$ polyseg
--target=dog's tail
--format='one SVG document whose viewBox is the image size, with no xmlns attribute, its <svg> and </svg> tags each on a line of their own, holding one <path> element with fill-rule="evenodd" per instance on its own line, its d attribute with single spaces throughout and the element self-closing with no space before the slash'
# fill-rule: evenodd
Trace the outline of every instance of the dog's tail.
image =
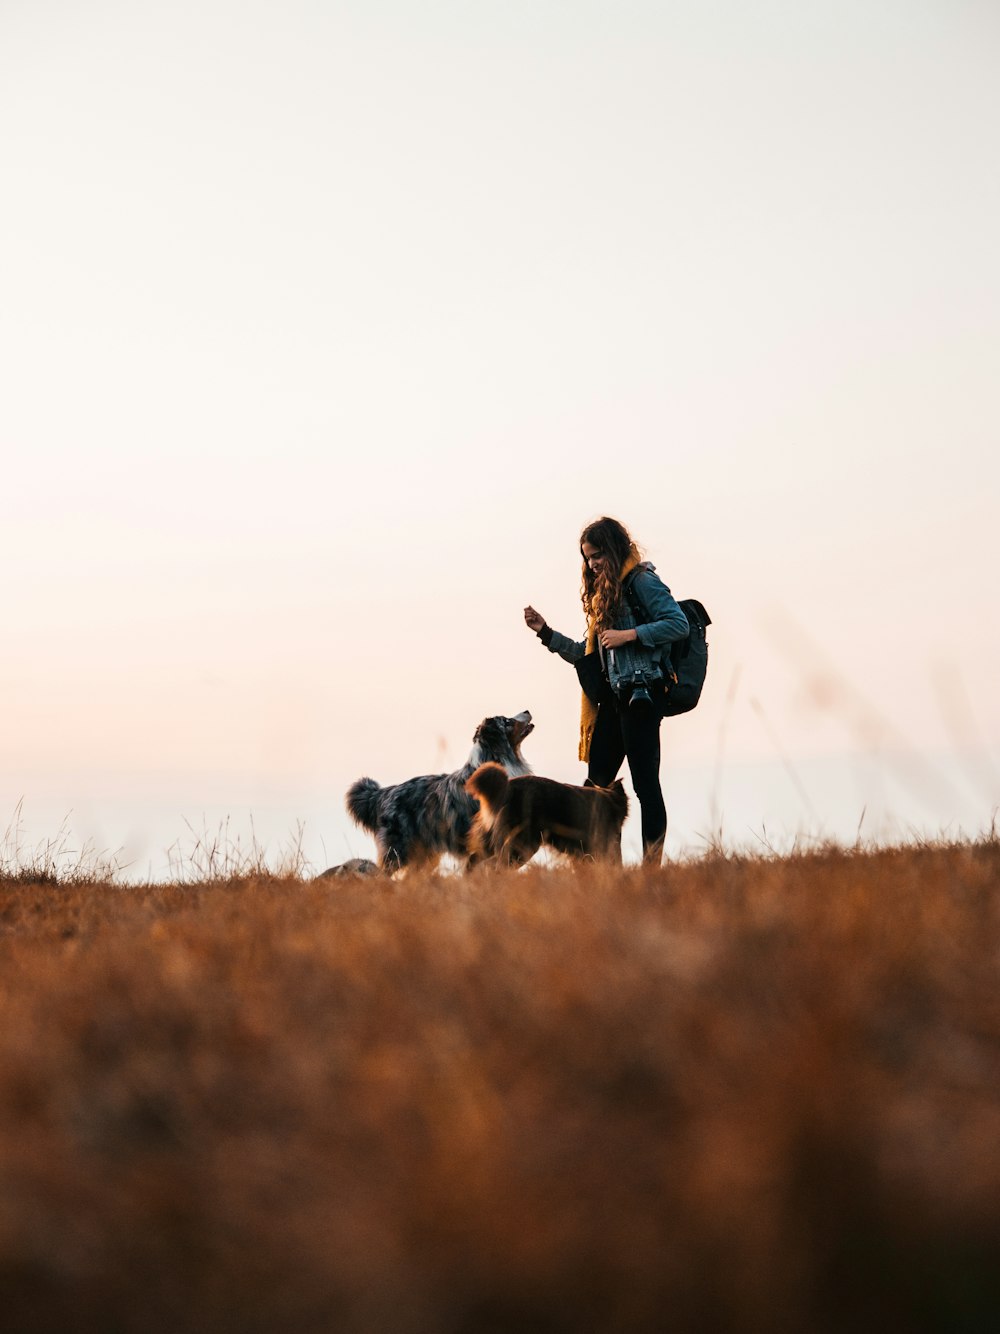
<svg viewBox="0 0 1000 1334">
<path fill-rule="evenodd" d="M 481 764 L 466 781 L 466 790 L 480 801 L 481 818 L 486 825 L 491 825 L 498 811 L 505 805 L 508 795 L 509 777 L 506 771 L 501 765 L 494 762 Z"/>
<path fill-rule="evenodd" d="M 366 776 L 353 783 L 346 793 L 345 804 L 350 815 L 362 827 L 372 832 L 377 829 L 378 818 L 378 798 L 382 787 L 374 780 Z"/>
</svg>

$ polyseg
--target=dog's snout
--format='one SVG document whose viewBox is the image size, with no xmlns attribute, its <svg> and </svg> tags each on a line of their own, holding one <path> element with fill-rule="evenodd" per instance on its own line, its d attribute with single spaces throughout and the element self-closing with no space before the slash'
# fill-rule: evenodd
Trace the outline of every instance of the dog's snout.
<svg viewBox="0 0 1000 1334">
<path fill-rule="evenodd" d="M 530 711 L 525 710 L 511 720 L 512 725 L 510 733 L 517 746 L 534 730 Z"/>
</svg>

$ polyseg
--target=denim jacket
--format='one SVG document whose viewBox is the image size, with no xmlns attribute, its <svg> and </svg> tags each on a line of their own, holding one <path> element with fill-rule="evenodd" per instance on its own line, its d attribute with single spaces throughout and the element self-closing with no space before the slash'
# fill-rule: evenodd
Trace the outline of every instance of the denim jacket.
<svg viewBox="0 0 1000 1334">
<path fill-rule="evenodd" d="M 628 597 L 623 593 L 613 624 L 614 629 L 637 629 L 637 640 L 612 650 L 605 650 L 598 644 L 604 672 L 617 695 L 642 677 L 649 683 L 664 679 L 664 664 L 669 658 L 671 644 L 690 633 L 687 618 L 667 587 L 655 573 L 655 568 L 650 562 L 642 562 L 632 577 L 632 588 L 636 599 L 646 616 L 646 623 L 637 626 Z M 574 665 L 587 654 L 587 640 L 576 641 L 546 626 L 539 634 L 548 650 Z"/>
</svg>

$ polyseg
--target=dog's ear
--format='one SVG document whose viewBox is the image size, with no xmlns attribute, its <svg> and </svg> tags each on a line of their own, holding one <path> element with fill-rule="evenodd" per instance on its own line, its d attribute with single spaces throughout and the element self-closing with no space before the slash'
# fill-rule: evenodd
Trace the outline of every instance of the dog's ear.
<svg viewBox="0 0 1000 1334">
<path fill-rule="evenodd" d="M 597 786 L 592 780 L 588 777 L 584 782 L 583 786 L 586 788 L 593 788 Z"/>
<path fill-rule="evenodd" d="M 491 735 L 496 736 L 498 729 L 498 720 L 494 717 L 488 717 L 481 721 L 474 734 L 473 741 L 478 742 Z"/>
</svg>

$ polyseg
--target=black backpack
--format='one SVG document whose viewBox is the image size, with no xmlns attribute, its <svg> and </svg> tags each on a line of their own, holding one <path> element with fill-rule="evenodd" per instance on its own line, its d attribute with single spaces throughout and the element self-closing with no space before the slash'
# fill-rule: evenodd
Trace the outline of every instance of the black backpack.
<svg viewBox="0 0 1000 1334">
<path fill-rule="evenodd" d="M 661 709 L 661 717 L 675 716 L 692 710 L 699 701 L 707 673 L 708 657 L 707 628 L 712 622 L 703 604 L 693 598 L 678 602 L 691 627 L 687 636 L 672 643 L 670 647 L 670 663 L 674 680 L 667 679 L 665 699 Z M 646 623 L 649 619 L 634 588 L 634 580 L 629 579 L 625 591 L 637 625 Z"/>
</svg>

